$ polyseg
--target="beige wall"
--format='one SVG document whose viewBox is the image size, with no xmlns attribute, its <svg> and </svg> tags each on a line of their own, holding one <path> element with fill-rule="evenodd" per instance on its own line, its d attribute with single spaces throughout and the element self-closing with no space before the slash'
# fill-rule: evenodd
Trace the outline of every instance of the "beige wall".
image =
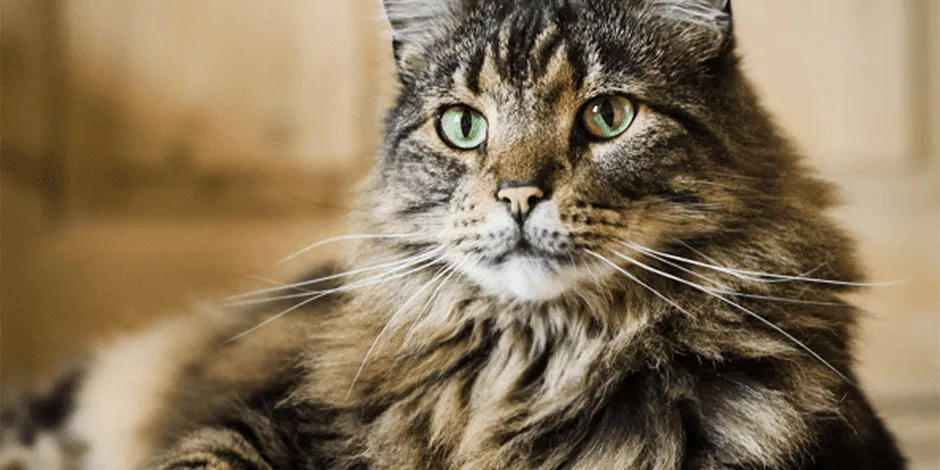
<svg viewBox="0 0 940 470">
<path fill-rule="evenodd" d="M 66 4 L 76 78 L 94 77 L 88 81 L 122 89 L 142 108 L 135 117 L 138 125 L 158 133 L 135 150 L 133 159 L 162 159 L 166 152 L 167 141 L 200 133 L 197 152 L 201 163 L 231 165 L 244 159 L 314 164 L 319 168 L 340 169 L 373 147 L 376 124 L 374 84 L 386 70 L 375 66 L 388 52 L 372 0 L 182 1 L 69 0 Z M 766 96 L 766 102 L 810 154 L 826 160 L 851 161 L 899 158 L 910 151 L 911 106 L 907 25 L 910 1 L 858 0 L 750 0 L 735 2 L 739 33 L 746 66 Z"/>
<path fill-rule="evenodd" d="M 940 163 L 940 0 L 929 1 L 929 17 L 928 28 L 930 32 L 929 38 L 929 42 L 932 46 L 932 54 L 933 58 L 930 68 L 931 72 L 929 78 L 932 96 L 929 100 L 931 112 L 931 120 L 928 125 L 929 131 L 933 137 L 932 141 L 933 163 Z"/>
<path fill-rule="evenodd" d="M 48 65 L 44 60 L 43 38 L 46 32 L 43 26 L 45 12 L 40 3 L 26 0 L 1 0 L 0 5 L 2 26 L 0 34 L 3 80 L 2 89 L 2 139 L 4 143 L 14 143 L 21 153 L 35 155 L 40 154 L 48 139 L 46 129 L 48 97 L 45 92 Z"/>
<path fill-rule="evenodd" d="M 376 42 L 373 14 L 362 6 L 367 2 L 322 0 L 285 0 L 260 2 L 255 0 L 185 1 L 68 0 L 64 3 L 68 29 L 67 42 L 73 81 L 95 93 L 118 96 L 124 101 L 135 141 L 128 158 L 154 166 L 172 155 L 174 146 L 189 145 L 198 165 L 314 165 L 321 171 L 344 170 L 359 155 L 372 149 L 376 117 L 366 92 L 374 79 L 370 62 Z M 85 131 L 81 121 L 75 123 L 73 135 Z"/>
<path fill-rule="evenodd" d="M 910 120 L 905 24 L 907 2 L 892 0 L 745 0 L 734 4 L 746 67 L 763 91 L 768 105 L 811 156 L 836 163 L 903 158 L 910 148 L 909 136 Z"/>
</svg>

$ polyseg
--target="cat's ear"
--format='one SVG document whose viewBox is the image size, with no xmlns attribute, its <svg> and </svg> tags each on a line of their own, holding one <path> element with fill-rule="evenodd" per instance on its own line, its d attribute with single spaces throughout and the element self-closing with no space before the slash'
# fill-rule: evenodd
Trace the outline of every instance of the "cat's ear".
<svg viewBox="0 0 940 470">
<path fill-rule="evenodd" d="M 432 34 L 439 28 L 455 20 L 463 9 L 463 0 L 383 0 L 384 11 L 392 30 L 392 38 L 396 59 L 400 59 L 404 49 L 419 42 L 424 38 Z"/>
<path fill-rule="evenodd" d="M 663 16 L 684 22 L 697 24 L 706 27 L 715 28 L 725 34 L 731 35 L 733 24 L 733 18 L 731 0 L 652 0 L 652 7 Z"/>
<path fill-rule="evenodd" d="M 722 55 L 734 49 L 734 20 L 732 10 L 732 0 L 650 0 L 649 4 L 652 8 L 654 14 L 668 20 L 683 23 L 691 28 L 683 28 L 684 40 L 694 42 L 689 47 L 711 56 Z"/>
</svg>

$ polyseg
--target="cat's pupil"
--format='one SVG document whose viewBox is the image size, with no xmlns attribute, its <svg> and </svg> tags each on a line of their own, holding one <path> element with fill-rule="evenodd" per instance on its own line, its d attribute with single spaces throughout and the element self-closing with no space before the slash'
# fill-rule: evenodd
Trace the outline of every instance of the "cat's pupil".
<svg viewBox="0 0 940 470">
<path fill-rule="evenodd" d="M 473 121 L 471 113 L 467 111 L 464 111 L 461 116 L 461 120 L 460 122 L 462 135 L 466 138 L 470 137 L 471 131 L 472 131 Z"/>
<path fill-rule="evenodd" d="M 599 112 L 602 118 L 608 127 L 612 128 L 615 126 L 616 112 L 613 105 L 612 100 L 608 99 L 601 103 Z"/>
</svg>

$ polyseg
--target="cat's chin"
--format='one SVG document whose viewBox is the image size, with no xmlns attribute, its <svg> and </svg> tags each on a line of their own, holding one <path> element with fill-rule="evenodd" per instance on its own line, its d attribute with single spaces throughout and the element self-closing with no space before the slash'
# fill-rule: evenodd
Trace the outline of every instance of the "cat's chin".
<svg viewBox="0 0 940 470">
<path fill-rule="evenodd" d="M 574 287 L 578 282 L 580 277 L 574 268 L 551 266 L 547 261 L 536 256 L 522 255 L 511 255 L 499 263 L 489 264 L 468 263 L 463 269 L 466 273 L 490 294 L 495 296 L 508 297 L 523 301 L 549 301 L 558 297 Z"/>
</svg>

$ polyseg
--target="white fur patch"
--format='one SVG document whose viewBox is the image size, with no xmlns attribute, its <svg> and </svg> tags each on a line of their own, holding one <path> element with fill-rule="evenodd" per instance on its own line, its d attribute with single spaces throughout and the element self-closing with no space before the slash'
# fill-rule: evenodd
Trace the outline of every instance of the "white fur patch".
<svg viewBox="0 0 940 470">
<path fill-rule="evenodd" d="M 475 280 L 492 294 L 514 297 L 523 300 L 549 300 L 563 294 L 570 286 L 573 276 L 564 269 L 560 272 L 556 272 L 548 267 L 543 261 L 525 256 L 512 255 L 505 261 L 496 266 L 489 265 L 485 266 L 474 263 L 468 263 L 464 270 Z"/>
<path fill-rule="evenodd" d="M 198 322 L 178 320 L 139 336 L 122 340 L 112 347 L 99 353 L 78 395 L 76 412 L 68 424 L 69 434 L 87 445 L 81 468 L 119 470 L 139 468 L 153 451 L 147 438 L 148 424 L 154 422 L 163 404 L 160 398 L 174 386 L 173 380 L 181 364 L 180 358 L 195 345 L 201 334 Z"/>
<path fill-rule="evenodd" d="M 462 270 L 492 295 L 501 296 L 526 301 L 547 301 L 558 297 L 575 287 L 584 279 L 591 278 L 592 274 L 584 268 L 566 265 L 528 253 L 510 253 L 502 262 L 495 264 L 476 262 L 467 262 L 460 265 Z M 545 248 L 538 240 L 538 232 L 564 231 L 554 202 L 549 201 L 536 206 L 525 225 L 526 238 L 534 245 Z M 492 211 L 487 218 L 487 225 L 483 232 L 498 233 L 518 230 L 515 222 L 504 208 L 500 207 Z"/>
</svg>

